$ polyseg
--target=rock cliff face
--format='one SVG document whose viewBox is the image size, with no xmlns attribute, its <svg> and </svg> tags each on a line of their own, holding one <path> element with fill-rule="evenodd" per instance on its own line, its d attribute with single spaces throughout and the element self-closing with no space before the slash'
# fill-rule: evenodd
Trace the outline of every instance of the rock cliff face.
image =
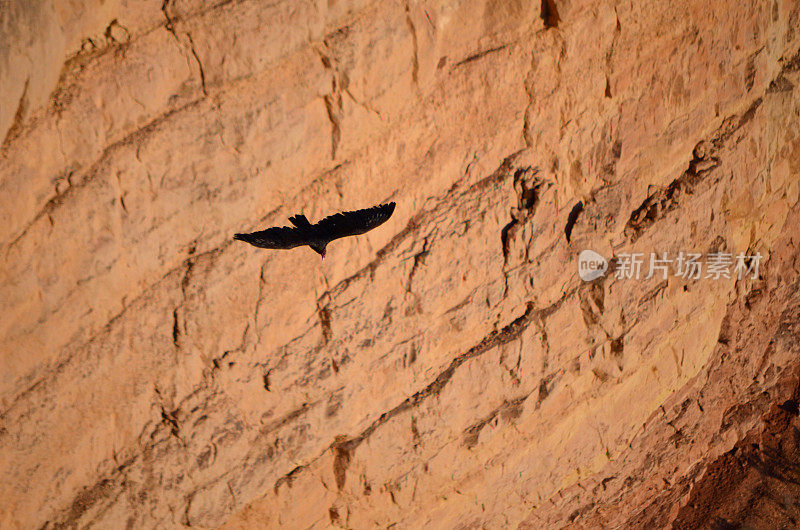
<svg viewBox="0 0 800 530">
<path fill-rule="evenodd" d="M 701 2 L 552 0 L 219 1 L 186 0 L 31 2 L 0 2 L 0 462 L 0 528 L 330 527 L 604 527 L 793 526 L 800 522 L 800 203 L 800 1 Z M 390 222 L 363 236 L 334 242 L 324 262 L 309 249 L 263 252 L 231 240 L 231 234 L 281 223 L 298 211 L 312 218 L 391 200 L 399 204 Z M 619 259 L 627 253 L 761 254 L 760 278 L 606 277 L 587 284 L 577 276 L 577 255 L 585 248 Z M 566 242 L 567 215 L 579 200 L 585 204 Z"/>
</svg>

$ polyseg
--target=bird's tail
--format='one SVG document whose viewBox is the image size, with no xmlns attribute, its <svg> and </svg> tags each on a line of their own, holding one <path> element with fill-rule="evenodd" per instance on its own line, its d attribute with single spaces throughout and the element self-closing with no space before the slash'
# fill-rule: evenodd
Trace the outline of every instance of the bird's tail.
<svg viewBox="0 0 800 530">
<path fill-rule="evenodd" d="M 289 218 L 289 221 L 294 225 L 299 228 L 311 226 L 309 221 L 307 219 L 303 214 L 297 214 Z"/>
<path fill-rule="evenodd" d="M 237 233 L 233 235 L 234 240 L 240 240 L 245 242 L 252 243 L 253 239 L 253 238 L 252 234 Z"/>
</svg>

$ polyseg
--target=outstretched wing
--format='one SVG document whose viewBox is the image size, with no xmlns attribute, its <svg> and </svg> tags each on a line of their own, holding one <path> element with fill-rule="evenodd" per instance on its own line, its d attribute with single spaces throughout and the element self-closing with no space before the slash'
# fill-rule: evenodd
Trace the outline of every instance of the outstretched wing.
<svg viewBox="0 0 800 530">
<path fill-rule="evenodd" d="M 234 235 L 234 239 L 244 241 L 257 247 L 269 249 L 288 249 L 307 244 L 309 243 L 308 235 L 308 231 L 289 227 L 274 227 L 261 231 L 244 234 L 238 233 Z"/>
<path fill-rule="evenodd" d="M 365 209 L 340 213 L 326 217 L 313 226 L 318 238 L 328 241 L 343 237 L 362 234 L 386 222 L 391 216 L 395 208 L 395 202 L 389 203 Z"/>
</svg>

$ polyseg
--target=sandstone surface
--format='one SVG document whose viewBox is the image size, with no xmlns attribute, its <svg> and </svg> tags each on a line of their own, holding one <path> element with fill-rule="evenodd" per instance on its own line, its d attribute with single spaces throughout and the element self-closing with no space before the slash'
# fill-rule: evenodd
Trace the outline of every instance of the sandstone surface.
<svg viewBox="0 0 800 530">
<path fill-rule="evenodd" d="M 0 528 L 134 528 L 387 527 L 410 528 L 793 527 L 800 521 L 800 356 L 800 1 L 523 0 L 220 0 L 82 0 L 39 2 L 6 0 L 0 11 Z M 761 255 L 760 278 L 605 278 L 588 283 L 577 277 L 577 254 L 588 247 L 607 257 L 649 252 Z M 308 248 L 284 252 L 260 251 L 230 239 L 234 232 L 260 229 L 301 211 L 311 218 L 396 200 L 395 215 L 376 231 L 331 243 L 324 262 Z M 578 200 L 585 204 L 566 242 L 567 217 Z"/>
</svg>

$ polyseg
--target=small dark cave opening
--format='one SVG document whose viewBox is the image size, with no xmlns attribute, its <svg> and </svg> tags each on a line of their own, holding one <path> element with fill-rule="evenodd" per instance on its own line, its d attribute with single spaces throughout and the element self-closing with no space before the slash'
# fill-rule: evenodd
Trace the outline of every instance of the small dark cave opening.
<svg viewBox="0 0 800 530">
<path fill-rule="evenodd" d="M 541 18 L 544 22 L 544 26 L 547 28 L 557 27 L 560 20 L 554 0 L 542 0 L 541 14 Z"/>
</svg>

